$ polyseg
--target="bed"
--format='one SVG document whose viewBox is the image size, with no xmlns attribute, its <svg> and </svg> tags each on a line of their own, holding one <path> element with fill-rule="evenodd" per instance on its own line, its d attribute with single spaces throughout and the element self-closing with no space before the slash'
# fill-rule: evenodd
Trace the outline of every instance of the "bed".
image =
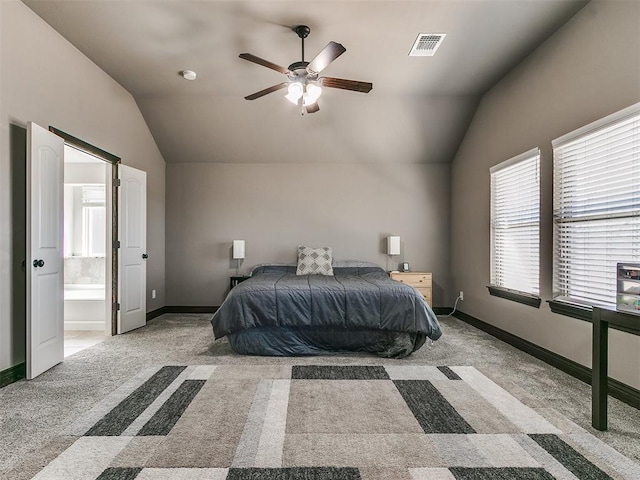
<svg viewBox="0 0 640 480">
<path fill-rule="evenodd" d="M 211 320 L 215 339 L 226 336 L 234 351 L 241 354 L 280 356 L 313 355 L 346 352 L 369 352 L 383 357 L 402 358 L 421 348 L 427 338 L 435 341 L 442 335 L 436 316 L 419 292 L 407 285 L 392 280 L 381 267 L 368 264 L 353 266 L 348 265 L 333 267 L 333 275 L 296 275 L 296 265 L 266 265 L 255 267 L 250 278 L 234 287 Z"/>
</svg>

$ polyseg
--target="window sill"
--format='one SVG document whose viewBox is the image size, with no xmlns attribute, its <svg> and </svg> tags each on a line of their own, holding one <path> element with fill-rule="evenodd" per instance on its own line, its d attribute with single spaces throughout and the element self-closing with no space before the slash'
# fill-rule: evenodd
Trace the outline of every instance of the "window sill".
<svg viewBox="0 0 640 480">
<path fill-rule="evenodd" d="M 539 308 L 541 303 L 541 299 L 540 297 L 510 290 L 499 287 L 489 285 L 487 288 L 490 295 L 495 296 L 537 308 Z"/>
<path fill-rule="evenodd" d="M 547 302 L 549 305 L 552 312 L 558 314 L 568 316 L 589 322 L 592 322 L 592 307 L 584 306 L 562 301 L 554 300 L 548 300 Z"/>
<path fill-rule="evenodd" d="M 549 300 L 548 303 L 553 313 L 555 313 L 571 317 L 592 323 L 592 317 L 593 307 L 579 305 L 570 303 L 565 301 Z M 638 325 L 634 325 L 630 327 L 623 324 L 610 323 L 609 328 L 636 335 L 640 335 L 640 316 L 638 316 Z M 604 311 L 619 313 L 625 316 L 626 312 L 617 312 L 614 307 L 599 307 Z M 636 315 L 632 313 L 631 315 Z"/>
</svg>

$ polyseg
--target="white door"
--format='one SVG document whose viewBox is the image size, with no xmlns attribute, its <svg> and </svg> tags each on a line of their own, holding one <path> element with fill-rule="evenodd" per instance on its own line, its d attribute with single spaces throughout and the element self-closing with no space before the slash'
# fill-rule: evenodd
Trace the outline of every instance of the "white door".
<svg viewBox="0 0 640 480">
<path fill-rule="evenodd" d="M 120 242 L 120 248 L 118 254 L 118 300 L 120 307 L 118 314 L 118 333 L 123 333 L 146 325 L 146 184 L 146 172 L 124 165 L 119 165 L 119 172 L 120 184 L 118 202 L 118 234 Z"/>
<path fill-rule="evenodd" d="M 64 360 L 64 328 L 63 301 L 64 289 L 63 266 L 63 199 L 64 143 L 63 139 L 30 121 L 27 126 L 27 253 L 26 257 L 27 281 L 27 378 L 32 379 Z"/>
</svg>

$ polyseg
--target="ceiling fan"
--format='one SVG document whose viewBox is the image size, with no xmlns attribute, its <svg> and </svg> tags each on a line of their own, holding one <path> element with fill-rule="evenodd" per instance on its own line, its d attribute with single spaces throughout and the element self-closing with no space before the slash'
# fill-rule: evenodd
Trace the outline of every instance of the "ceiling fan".
<svg viewBox="0 0 640 480">
<path fill-rule="evenodd" d="M 281 89 L 288 88 L 288 93 L 284 97 L 301 108 L 302 113 L 314 113 L 320 110 L 317 101 L 322 93 L 322 87 L 337 88 L 364 93 L 368 93 L 373 87 L 372 83 L 331 77 L 320 77 L 319 74 L 332 62 L 347 50 L 341 44 L 331 41 L 316 56 L 311 62 L 305 62 L 304 57 L 304 39 L 310 34 L 310 28 L 305 25 L 299 25 L 292 29 L 302 41 L 302 61 L 292 63 L 286 68 L 248 53 L 243 53 L 238 56 L 243 59 L 269 68 L 286 75 L 287 81 L 278 84 L 244 97 L 247 100 L 254 100 L 263 96 Z"/>
</svg>

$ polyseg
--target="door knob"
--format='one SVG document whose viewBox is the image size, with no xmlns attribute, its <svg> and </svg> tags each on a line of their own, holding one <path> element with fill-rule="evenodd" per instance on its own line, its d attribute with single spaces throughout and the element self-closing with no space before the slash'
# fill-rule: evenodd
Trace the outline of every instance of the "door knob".
<svg viewBox="0 0 640 480">
<path fill-rule="evenodd" d="M 148 258 L 148 254 L 144 253 L 143 255 L 142 253 L 142 258 L 145 259 L 147 259 Z"/>
<path fill-rule="evenodd" d="M 36 267 L 34 268 L 43 267 L 45 264 L 44 260 L 40 259 L 37 259 L 33 261 L 33 266 Z"/>
</svg>

